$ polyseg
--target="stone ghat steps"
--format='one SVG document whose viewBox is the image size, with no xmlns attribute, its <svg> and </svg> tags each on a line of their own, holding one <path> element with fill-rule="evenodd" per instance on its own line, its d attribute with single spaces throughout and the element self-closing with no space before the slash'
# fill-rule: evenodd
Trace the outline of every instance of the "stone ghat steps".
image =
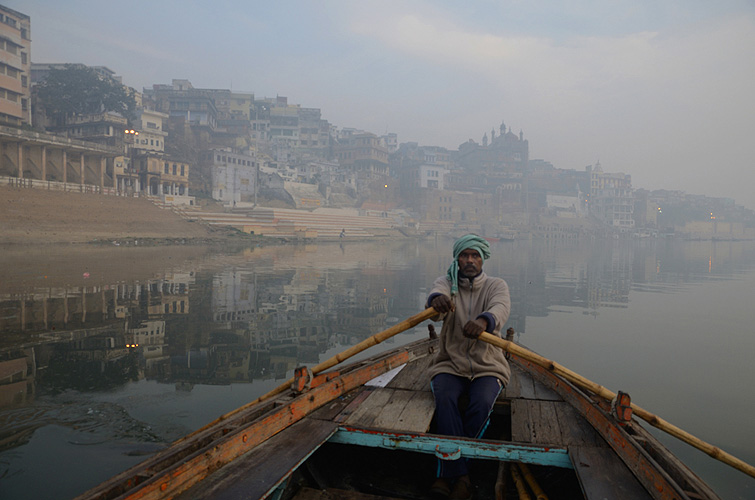
<svg viewBox="0 0 755 500">
<path fill-rule="evenodd" d="M 210 225 L 225 226 L 231 226 L 247 232 L 253 232 L 257 234 L 288 237 L 299 236 L 325 238 L 338 238 L 344 229 L 346 237 L 367 237 L 383 233 L 391 229 L 392 219 L 382 217 L 366 216 L 345 213 L 323 213 L 284 209 L 258 208 L 242 212 L 216 213 L 183 210 L 182 215 L 188 219 L 201 221 Z"/>
</svg>

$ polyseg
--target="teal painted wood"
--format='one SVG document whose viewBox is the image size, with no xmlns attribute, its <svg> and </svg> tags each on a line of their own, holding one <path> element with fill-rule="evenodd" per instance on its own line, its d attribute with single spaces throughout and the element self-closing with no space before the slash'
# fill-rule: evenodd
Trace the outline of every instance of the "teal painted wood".
<svg viewBox="0 0 755 500">
<path fill-rule="evenodd" d="M 371 447 L 377 447 L 433 454 L 442 459 L 456 459 L 461 457 L 477 459 L 485 459 L 520 462 L 530 464 L 552 466 L 570 469 L 574 469 L 566 448 L 505 442 L 499 442 L 420 434 L 407 434 L 340 427 L 334 435 L 330 438 L 328 442 Z"/>
</svg>

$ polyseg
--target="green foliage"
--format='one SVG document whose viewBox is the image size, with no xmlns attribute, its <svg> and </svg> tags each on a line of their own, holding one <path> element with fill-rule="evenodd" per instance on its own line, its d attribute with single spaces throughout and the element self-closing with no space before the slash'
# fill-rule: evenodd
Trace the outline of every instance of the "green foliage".
<svg viewBox="0 0 755 500">
<path fill-rule="evenodd" d="M 38 97 L 48 116 L 52 118 L 60 118 L 76 114 L 87 114 L 107 112 L 115 112 L 126 118 L 131 118 L 136 106 L 135 98 L 129 89 L 116 81 L 99 75 L 92 68 L 76 65 L 66 65 L 64 69 L 51 69 L 45 80 L 38 85 L 37 90 Z"/>
</svg>

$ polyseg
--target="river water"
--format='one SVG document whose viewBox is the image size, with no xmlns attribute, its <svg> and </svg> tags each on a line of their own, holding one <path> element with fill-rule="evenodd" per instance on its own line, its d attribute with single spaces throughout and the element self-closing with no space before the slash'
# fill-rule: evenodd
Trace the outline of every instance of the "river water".
<svg viewBox="0 0 755 500">
<path fill-rule="evenodd" d="M 450 265 L 452 239 L 422 241 L 266 246 L 234 250 L 203 247 L 126 248 L 122 247 L 3 249 L 0 265 L 0 498 L 70 498 L 135 464 L 171 442 L 280 385 L 298 364 L 313 365 L 422 310 L 429 286 Z M 485 272 L 506 278 L 512 293 L 511 325 L 518 341 L 611 390 L 628 392 L 637 404 L 685 430 L 751 464 L 755 464 L 755 364 L 755 242 L 688 242 L 652 239 L 569 242 L 493 242 L 493 255 L 484 265 Z M 654 433 L 726 499 L 755 499 L 755 480 L 654 429 Z M 426 336 L 427 326 L 421 325 L 359 355 L 364 356 Z"/>
</svg>

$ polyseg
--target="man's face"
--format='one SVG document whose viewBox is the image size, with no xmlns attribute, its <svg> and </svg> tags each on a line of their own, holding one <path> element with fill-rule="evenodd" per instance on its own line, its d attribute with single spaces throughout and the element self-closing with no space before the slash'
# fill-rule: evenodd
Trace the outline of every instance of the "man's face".
<svg viewBox="0 0 755 500">
<path fill-rule="evenodd" d="M 459 255 L 458 260 L 458 264 L 461 274 L 468 278 L 473 278 L 480 274 L 482 270 L 482 259 L 480 255 L 476 250 L 470 249 L 465 249 Z"/>
</svg>

